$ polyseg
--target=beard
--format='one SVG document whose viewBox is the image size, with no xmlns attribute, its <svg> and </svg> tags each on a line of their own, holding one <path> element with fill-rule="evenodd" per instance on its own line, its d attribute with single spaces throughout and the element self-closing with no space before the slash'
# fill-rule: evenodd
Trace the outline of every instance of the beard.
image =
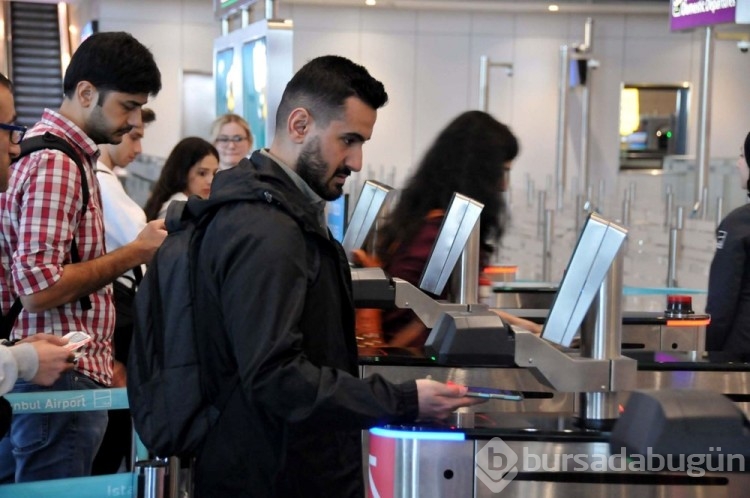
<svg viewBox="0 0 750 498">
<path fill-rule="evenodd" d="M 102 111 L 102 107 L 97 105 L 92 112 L 87 123 L 87 128 L 86 133 L 93 142 L 97 144 L 120 144 L 123 136 L 127 133 L 132 130 L 132 126 L 128 125 L 118 130 L 112 131 Z"/>
<path fill-rule="evenodd" d="M 343 193 L 343 185 L 334 184 L 332 181 L 337 175 L 343 174 L 347 176 L 351 175 L 351 170 L 345 166 L 336 169 L 330 177 L 328 176 L 329 166 L 322 157 L 319 137 L 315 137 L 311 142 L 302 149 L 296 164 L 296 172 L 310 187 L 313 191 L 323 199 L 327 201 L 331 201 L 339 198 Z"/>
</svg>

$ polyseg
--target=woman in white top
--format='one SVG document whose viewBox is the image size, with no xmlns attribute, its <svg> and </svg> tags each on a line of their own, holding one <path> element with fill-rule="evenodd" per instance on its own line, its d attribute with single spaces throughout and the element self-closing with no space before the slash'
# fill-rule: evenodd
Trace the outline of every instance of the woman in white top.
<svg viewBox="0 0 750 498">
<path fill-rule="evenodd" d="M 252 150 L 254 143 L 253 137 L 248 122 L 243 118 L 236 114 L 229 113 L 218 117 L 212 124 L 211 135 L 211 139 L 214 145 L 218 149 L 220 160 L 220 170 L 225 170 L 236 166 L 239 161 L 248 156 Z"/>
<path fill-rule="evenodd" d="M 166 160 L 160 175 L 144 208 L 148 220 L 164 218 L 169 204 L 175 200 L 186 200 L 192 195 L 208 198 L 212 181 L 219 167 L 219 154 L 215 147 L 204 139 L 196 137 L 189 137 L 180 141 L 174 148 Z"/>
</svg>

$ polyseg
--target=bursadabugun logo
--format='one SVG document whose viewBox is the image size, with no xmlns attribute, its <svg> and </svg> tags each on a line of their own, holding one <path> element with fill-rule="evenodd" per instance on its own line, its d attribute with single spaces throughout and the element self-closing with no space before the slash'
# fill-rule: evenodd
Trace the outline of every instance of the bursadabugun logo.
<svg viewBox="0 0 750 498">
<path fill-rule="evenodd" d="M 518 462 L 518 455 L 500 438 L 494 437 L 477 453 L 476 460 L 476 475 L 488 488 L 493 493 L 499 493 L 517 476 L 518 472 L 516 465 Z"/>
</svg>

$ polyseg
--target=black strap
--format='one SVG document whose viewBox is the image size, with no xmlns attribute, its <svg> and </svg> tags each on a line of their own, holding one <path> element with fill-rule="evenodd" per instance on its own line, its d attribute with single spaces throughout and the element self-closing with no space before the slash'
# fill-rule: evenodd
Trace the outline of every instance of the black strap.
<svg viewBox="0 0 750 498">
<path fill-rule="evenodd" d="M 0 339 L 5 340 L 9 340 L 12 329 L 21 310 L 23 306 L 19 298 L 16 298 L 10 310 L 7 314 L 2 317 L 2 321 L 0 323 Z"/>
<path fill-rule="evenodd" d="M 46 131 L 44 134 L 27 138 L 20 143 L 20 153 L 13 161 L 17 161 L 34 152 L 50 149 L 61 151 L 76 163 L 81 177 L 82 215 L 86 213 L 90 197 L 85 167 L 78 152 L 64 139 Z M 9 312 L 3 316 L 0 325 L 0 338 L 8 339 L 22 308 L 22 304 L 19 298 L 16 298 Z M 71 243 L 71 263 L 77 263 L 81 262 L 76 240 L 74 237 Z M 92 308 L 90 296 L 82 296 L 79 300 L 82 310 L 86 311 Z"/>
</svg>

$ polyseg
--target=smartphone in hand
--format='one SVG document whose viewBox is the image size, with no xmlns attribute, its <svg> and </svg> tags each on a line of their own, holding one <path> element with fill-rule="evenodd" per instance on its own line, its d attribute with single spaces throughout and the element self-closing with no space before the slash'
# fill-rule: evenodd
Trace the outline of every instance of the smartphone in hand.
<svg viewBox="0 0 750 498">
<path fill-rule="evenodd" d="M 517 391 L 497 389 L 487 387 L 467 386 L 468 391 L 467 391 L 466 396 L 488 399 L 494 399 L 514 401 L 522 401 L 524 398 L 522 393 Z"/>
<path fill-rule="evenodd" d="M 62 336 L 68 339 L 68 343 L 62 347 L 66 348 L 69 351 L 73 351 L 81 347 L 91 341 L 91 336 L 83 332 L 79 331 L 74 331 Z"/>
</svg>

